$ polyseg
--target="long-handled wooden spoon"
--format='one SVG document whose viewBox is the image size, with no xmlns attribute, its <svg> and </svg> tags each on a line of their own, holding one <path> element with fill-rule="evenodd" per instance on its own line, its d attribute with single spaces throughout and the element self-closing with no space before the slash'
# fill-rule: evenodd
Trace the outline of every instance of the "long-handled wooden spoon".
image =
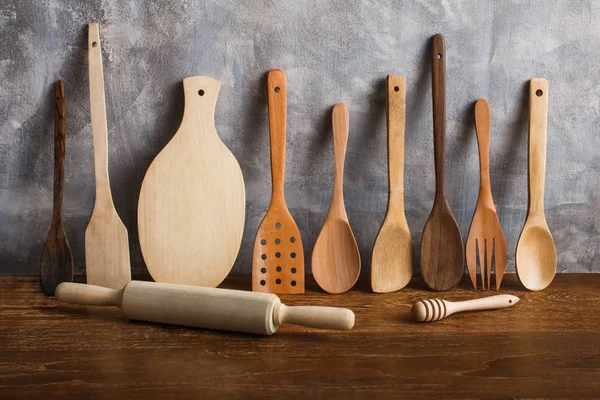
<svg viewBox="0 0 600 400">
<path fill-rule="evenodd" d="M 360 253 L 349 223 L 345 208 L 343 196 L 343 175 L 345 155 L 348 137 L 349 121 L 349 115 L 346 106 L 342 103 L 337 103 L 333 110 L 332 119 L 334 142 L 334 187 L 332 201 L 325 221 L 314 247 L 312 257 L 312 274 L 316 281 L 323 290 L 330 293 L 342 293 L 350 289 L 356 282 L 359 276 L 361 267 Z"/>
<path fill-rule="evenodd" d="M 446 84 L 446 61 L 445 43 L 443 35 L 437 33 L 432 40 L 432 91 L 434 142 L 436 186 L 435 198 L 432 211 L 425 225 L 421 239 L 421 257 L 420 266 L 422 275 L 425 282 L 431 289 L 438 291 L 444 291 L 454 288 L 459 282 L 464 272 L 464 251 L 461 233 L 450 208 L 446 196 L 444 178 L 446 114 L 445 94 Z"/>
<path fill-rule="evenodd" d="M 54 138 L 54 175 L 53 198 L 53 213 L 51 226 L 43 250 L 40 267 L 40 280 L 43 291 L 48 295 L 53 296 L 57 285 L 63 282 L 70 282 L 73 278 L 73 260 L 71 251 L 64 228 L 62 218 L 62 207 L 65 160 L 65 113 L 66 115 L 64 81 L 57 81 L 55 88 Z"/>
<path fill-rule="evenodd" d="M 438 321 L 457 312 L 487 310 L 498 309 L 510 307 L 519 302 L 519 298 L 512 295 L 505 294 L 458 302 L 453 302 L 437 299 L 428 299 L 419 301 L 414 304 L 411 311 L 413 319 L 420 322 L 427 322 Z"/>
<path fill-rule="evenodd" d="M 476 263 L 478 251 L 479 255 L 482 290 L 491 289 L 492 254 L 495 262 L 495 279 L 496 291 L 499 289 L 505 270 L 507 254 L 506 243 L 500 222 L 494 204 L 492 196 L 489 172 L 490 119 L 489 105 L 485 99 L 479 99 L 475 106 L 475 121 L 480 163 L 480 186 L 478 200 L 467 239 L 466 248 L 466 259 L 469 274 L 475 290 L 477 286 L 477 268 Z"/>
<path fill-rule="evenodd" d="M 516 256 L 516 272 L 522 284 L 529 290 L 536 291 L 545 289 L 553 280 L 556 272 L 557 264 L 557 256 L 554 242 L 546 221 L 544 211 L 544 197 L 546 150 L 548 106 L 548 91 L 549 85 L 547 79 L 533 78 L 530 83 L 529 109 L 530 107 L 529 126 L 528 169 L 529 197 L 528 214 L 517 245 Z"/>
<path fill-rule="evenodd" d="M 87 283 L 117 289 L 124 287 L 131 279 L 131 272 L 127 231 L 115 210 L 110 189 L 108 169 L 108 150 L 107 127 L 102 60 L 99 32 L 99 27 L 97 23 L 90 23 L 88 42 L 90 94 L 90 103 L 94 152 L 96 189 L 96 197 L 92 216 L 85 233 L 85 251 Z"/>
<path fill-rule="evenodd" d="M 406 286 L 412 277 L 413 267 L 413 252 L 412 241 L 404 210 L 404 151 L 406 80 L 404 76 L 388 75 L 387 80 L 387 113 L 389 195 L 387 212 L 373 247 L 371 270 L 371 285 L 374 292 L 384 293 L 398 290 Z"/>
<path fill-rule="evenodd" d="M 276 69 L 269 71 L 267 81 L 272 184 L 272 191 L 271 202 L 264 218 L 260 225 L 255 239 L 252 268 L 252 291 L 278 293 L 304 293 L 305 283 L 304 253 L 300 232 L 286 205 L 284 190 L 284 171 L 285 173 L 287 87 L 286 76 L 283 70 Z"/>
</svg>

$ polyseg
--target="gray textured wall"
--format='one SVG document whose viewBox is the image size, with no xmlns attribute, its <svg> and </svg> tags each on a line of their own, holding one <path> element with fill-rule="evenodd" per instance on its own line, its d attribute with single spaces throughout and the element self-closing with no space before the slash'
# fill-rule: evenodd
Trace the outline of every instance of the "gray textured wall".
<svg viewBox="0 0 600 400">
<path fill-rule="evenodd" d="M 441 31 L 446 36 L 448 59 L 447 186 L 450 204 L 466 237 L 478 192 L 478 160 L 472 109 L 475 99 L 485 96 L 490 102 L 492 117 L 491 167 L 493 193 L 509 247 L 509 270 L 514 270 L 514 248 L 527 211 L 527 81 L 534 76 L 550 79 L 546 212 L 556 242 L 560 271 L 581 272 L 600 271 L 598 235 L 600 228 L 600 187 L 598 183 L 600 135 L 600 1 L 411 1 L 306 1 L 302 0 L 221 2 L 217 1 L 157 1 L 3 0 L 0 5 L 0 273 L 35 273 L 51 218 L 53 81 L 64 78 L 68 100 L 66 188 L 64 204 L 65 224 L 79 273 L 84 272 L 84 233 L 94 202 L 93 157 L 87 73 L 87 22 L 100 21 L 104 60 L 110 150 L 109 167 L 116 207 L 129 231 L 134 273 L 145 272 L 137 238 L 136 204 L 140 185 L 148 165 L 177 130 L 183 111 L 182 78 L 206 74 L 223 82 L 216 115 L 217 132 L 240 161 L 247 188 L 247 222 L 242 247 L 234 271 L 250 272 L 253 237 L 270 199 L 269 149 L 264 73 L 272 68 L 284 68 L 288 78 L 288 150 L 286 191 L 289 207 L 300 228 L 308 257 L 325 216 L 332 192 L 332 146 L 329 115 L 333 104 L 343 100 L 351 112 L 345 184 L 346 206 L 363 258 L 363 273 L 368 270 L 370 250 L 386 209 L 387 183 L 384 78 L 389 73 L 407 75 L 406 186 L 407 217 L 416 247 L 433 200 L 434 183 L 430 75 L 427 47 L 430 36 Z"/>
</svg>

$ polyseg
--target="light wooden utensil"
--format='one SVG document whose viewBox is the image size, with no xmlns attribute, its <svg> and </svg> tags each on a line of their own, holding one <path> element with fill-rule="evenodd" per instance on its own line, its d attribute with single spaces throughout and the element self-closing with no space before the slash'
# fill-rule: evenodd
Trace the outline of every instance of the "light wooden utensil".
<svg viewBox="0 0 600 400">
<path fill-rule="evenodd" d="M 162 282 L 215 287 L 223 281 L 230 271 L 239 252 L 245 221 L 245 188 L 242 172 L 236 159 L 217 135 L 214 119 L 215 108 L 220 87 L 220 82 L 209 77 L 197 76 L 184 79 L 185 110 L 180 127 L 171 140 L 156 157 L 148 169 L 142 184 L 138 207 L 138 229 L 141 249 L 148 270 L 155 281 Z"/>
<path fill-rule="evenodd" d="M 58 299 L 68 303 L 97 306 L 118 306 L 129 319 L 177 325 L 268 335 L 275 333 L 281 324 L 293 324 L 323 329 L 349 330 L 354 326 L 355 316 L 351 310 L 343 308 L 307 306 L 290 307 L 283 305 L 277 295 L 266 293 L 261 293 L 183 285 L 137 281 L 132 281 L 121 290 L 115 290 L 89 285 L 70 283 L 64 283 L 58 286 L 56 293 Z"/>
<path fill-rule="evenodd" d="M 332 114 L 332 123 L 334 142 L 334 186 L 331 204 L 323 226 L 315 244 L 312 255 L 312 273 L 315 280 L 320 287 L 327 292 L 335 294 L 347 291 L 355 284 L 360 274 L 361 264 L 359 249 L 349 223 L 345 208 L 343 194 L 343 180 L 344 162 L 348 138 L 349 122 L 349 115 L 346 107 L 343 103 L 339 103 L 334 106 Z"/>
<path fill-rule="evenodd" d="M 404 162 L 406 78 L 402 76 L 388 75 L 387 80 L 387 115 L 389 192 L 387 213 L 378 234 L 373 247 L 371 269 L 371 285 L 374 292 L 382 293 L 396 291 L 406 286 L 412 277 L 413 269 L 413 248 L 412 241 L 404 210 Z"/>
<path fill-rule="evenodd" d="M 478 199 L 468 236 L 466 246 L 466 258 L 468 270 L 474 288 L 477 289 L 477 254 L 479 254 L 479 260 L 482 290 L 491 289 L 492 260 L 494 260 L 495 268 L 495 280 L 496 290 L 499 290 L 506 266 L 507 255 L 506 242 L 494 204 L 492 196 L 489 172 L 490 115 L 489 105 L 485 99 L 479 99 L 475 106 L 475 119 L 480 165 L 480 186 Z"/>
<path fill-rule="evenodd" d="M 467 311 L 473 311 L 499 309 L 513 306 L 519 301 L 518 297 L 511 295 L 505 294 L 491 296 L 484 298 L 458 302 L 453 302 L 437 299 L 429 299 L 416 302 L 413 306 L 411 312 L 413 319 L 420 322 L 428 322 L 437 321 L 455 313 Z"/>
<path fill-rule="evenodd" d="M 434 143 L 436 186 L 435 198 L 432 211 L 425 225 L 421 239 L 420 268 L 425 283 L 432 289 L 438 291 L 450 290 L 458 284 L 463 274 L 464 268 L 464 249 L 461 233 L 450 208 L 446 197 L 444 180 L 446 113 L 445 91 L 446 87 L 446 56 L 444 35 L 438 34 L 432 38 L 432 88 Z"/>
<path fill-rule="evenodd" d="M 544 197 L 548 104 L 548 95 L 549 85 L 547 79 L 533 78 L 530 83 L 529 108 L 530 106 L 529 125 L 528 170 L 529 196 L 527 218 L 519 239 L 516 252 L 516 271 L 519 279 L 526 288 L 533 291 L 543 290 L 551 283 L 555 276 L 557 265 L 557 256 L 554 242 L 546 221 L 544 210 Z"/>
<path fill-rule="evenodd" d="M 58 81 L 55 86 L 54 139 L 54 173 L 53 196 L 53 212 L 51 226 L 42 253 L 40 267 L 40 283 L 45 294 L 53 297 L 57 285 L 63 282 L 69 282 L 73 280 L 73 260 L 71 251 L 64 228 L 62 218 L 62 208 L 65 161 L 65 120 L 66 112 L 64 82 Z"/>
<path fill-rule="evenodd" d="M 269 71 L 267 81 L 271 161 L 272 187 L 271 202 L 265 216 L 258 229 L 254 246 L 252 270 L 252 291 L 278 293 L 304 293 L 305 283 L 304 253 L 300 232 L 286 205 L 284 191 L 285 156 L 286 148 L 286 77 L 284 71 L 276 69 Z"/>
<path fill-rule="evenodd" d="M 90 95 L 90 103 L 95 166 L 96 197 L 93 212 L 85 233 L 85 253 L 87 282 L 90 284 L 119 289 L 131 280 L 131 271 L 127 230 L 115 210 L 110 188 L 108 168 L 108 141 L 103 72 L 99 32 L 99 27 L 97 23 L 89 23 L 88 46 Z"/>
</svg>

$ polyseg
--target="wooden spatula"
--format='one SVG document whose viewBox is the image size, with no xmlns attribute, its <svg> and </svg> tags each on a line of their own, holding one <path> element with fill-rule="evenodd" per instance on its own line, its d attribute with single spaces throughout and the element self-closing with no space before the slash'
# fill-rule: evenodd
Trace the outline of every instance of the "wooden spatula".
<svg viewBox="0 0 600 400">
<path fill-rule="evenodd" d="M 97 23 L 90 23 L 88 42 L 90 97 L 90 103 L 94 152 L 96 189 L 96 197 L 93 213 L 85 234 L 85 254 L 87 283 L 95 285 L 119 289 L 131 280 L 131 272 L 127 231 L 115 210 L 110 189 L 108 169 L 108 150 L 107 127 L 101 47 L 100 46 L 99 27 Z"/>
<path fill-rule="evenodd" d="M 412 277 L 413 267 L 413 250 L 412 241 L 404 210 L 404 152 L 405 118 L 406 81 L 405 77 L 394 75 L 387 75 L 387 122 L 388 144 L 388 166 L 389 188 L 388 207 L 386 215 L 373 247 L 371 269 L 371 285 L 374 292 L 384 293 L 398 290 L 406 286 Z"/>
<path fill-rule="evenodd" d="M 443 35 L 439 34 L 432 38 L 432 88 L 434 143 L 436 185 L 435 198 L 433 208 L 424 228 L 421 239 L 421 258 L 420 265 L 423 278 L 426 284 L 432 289 L 438 291 L 450 290 L 458 284 L 463 274 L 464 268 L 464 251 L 461 233 L 449 206 L 446 196 L 444 179 L 446 115 L 445 91 L 446 87 L 446 58 L 445 43 Z"/>
<path fill-rule="evenodd" d="M 468 270 L 474 288 L 477 289 L 477 252 L 479 255 L 482 290 L 491 289 L 492 260 L 494 260 L 495 268 L 495 281 L 496 291 L 499 289 L 505 270 L 507 255 L 506 243 L 500 222 L 494 204 L 492 196 L 489 172 L 490 117 L 489 105 L 485 99 L 479 99 L 475 106 L 475 121 L 480 163 L 480 186 L 478 199 L 468 236 L 466 246 L 466 258 Z"/>
<path fill-rule="evenodd" d="M 231 270 L 240 248 L 245 219 L 245 186 L 240 166 L 233 155 L 220 139 L 215 128 L 214 116 L 220 82 L 209 77 L 197 76 L 184 79 L 185 108 L 182 122 L 174 137 L 158 155 L 148 169 L 141 187 L 138 209 L 138 224 L 140 244 L 146 265 L 154 280 L 162 282 L 215 287 L 222 282 Z"/>
<path fill-rule="evenodd" d="M 529 197 L 527 218 L 519 239 L 516 252 L 516 271 L 521 282 L 527 289 L 536 291 L 545 289 L 553 280 L 556 272 L 557 264 L 557 256 L 554 242 L 546 221 L 544 210 L 544 195 L 548 106 L 548 93 L 549 85 L 547 79 L 533 78 L 530 83 L 529 108 L 530 106 L 529 125 L 528 168 Z"/>
<path fill-rule="evenodd" d="M 347 145 L 349 125 L 349 115 L 346 107 L 343 103 L 339 103 L 334 106 L 332 117 L 332 123 L 334 142 L 334 186 L 331 204 L 323 226 L 314 246 L 312 257 L 312 274 L 319 286 L 327 292 L 337 294 L 349 290 L 356 282 L 360 274 L 361 264 L 359 249 L 350 226 L 346 212 L 343 195 L 343 177 L 345 153 Z"/>
<path fill-rule="evenodd" d="M 53 197 L 53 212 L 51 226 L 43 250 L 40 267 L 40 280 L 43 291 L 48 295 L 53 296 L 57 285 L 63 282 L 70 282 L 73 278 L 73 260 L 71 251 L 64 228 L 62 218 L 62 207 L 65 160 L 65 116 L 66 112 L 64 82 L 57 81 L 55 88 L 54 138 L 54 174 Z"/>
<path fill-rule="evenodd" d="M 284 71 L 276 69 L 269 71 L 267 81 L 271 161 L 272 187 L 271 202 L 265 216 L 258 229 L 254 246 L 252 270 L 252 287 L 253 291 L 277 293 L 304 293 L 305 287 L 304 279 L 305 275 L 303 246 L 299 230 L 286 205 L 284 191 L 285 154 L 286 148 L 286 77 Z"/>
</svg>

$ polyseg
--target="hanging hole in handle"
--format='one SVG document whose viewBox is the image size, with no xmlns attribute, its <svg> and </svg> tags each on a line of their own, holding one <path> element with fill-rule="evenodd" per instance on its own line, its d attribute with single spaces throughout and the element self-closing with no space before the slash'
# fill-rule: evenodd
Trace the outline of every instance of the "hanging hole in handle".
<svg viewBox="0 0 600 400">
<path fill-rule="evenodd" d="M 92 47 L 95 48 L 97 47 L 97 42 L 95 41 L 93 42 L 92 43 Z"/>
<path fill-rule="evenodd" d="M 275 87 L 274 91 L 276 92 L 274 93 L 279 93 L 280 92 L 280 88 L 279 87 Z"/>
<path fill-rule="evenodd" d="M 199 96 L 203 96 L 205 94 L 204 90 L 200 89 L 198 92 Z"/>
<path fill-rule="evenodd" d="M 394 89 L 395 92 L 397 92 L 401 89 L 397 86 L 395 86 Z"/>
<path fill-rule="evenodd" d="M 437 58 L 438 60 L 442 58 L 442 54 L 441 53 L 437 53 Z"/>
<path fill-rule="evenodd" d="M 60 98 L 58 95 L 56 98 L 57 101 L 61 99 Z"/>
<path fill-rule="evenodd" d="M 539 88 L 536 92 L 536 96 L 541 97 L 543 95 L 543 91 L 540 89 Z"/>
</svg>

